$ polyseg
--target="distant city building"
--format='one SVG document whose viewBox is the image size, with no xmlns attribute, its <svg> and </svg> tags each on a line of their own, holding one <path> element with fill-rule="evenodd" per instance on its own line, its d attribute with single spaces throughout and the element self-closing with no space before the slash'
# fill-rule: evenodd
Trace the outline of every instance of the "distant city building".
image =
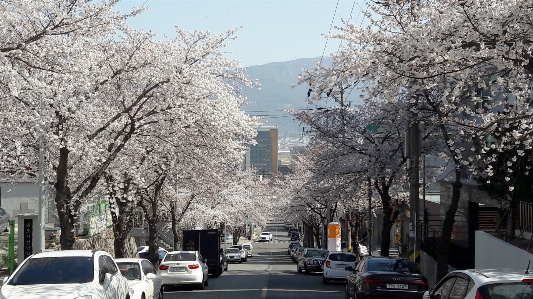
<svg viewBox="0 0 533 299">
<path fill-rule="evenodd" d="M 282 150 L 278 151 L 278 172 L 283 174 L 287 174 L 290 173 L 291 154 L 291 150 Z"/>
<path fill-rule="evenodd" d="M 269 176 L 278 172 L 278 127 L 261 127 L 257 129 L 256 143 L 258 144 L 251 146 L 246 156 L 246 162 L 245 160 L 246 169 L 255 169 L 258 175 L 262 175 Z"/>
</svg>

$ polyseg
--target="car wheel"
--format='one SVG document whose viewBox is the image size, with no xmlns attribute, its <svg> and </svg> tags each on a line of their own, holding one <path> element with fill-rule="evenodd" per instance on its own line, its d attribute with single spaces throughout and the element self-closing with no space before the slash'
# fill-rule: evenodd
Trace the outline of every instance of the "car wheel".
<svg viewBox="0 0 533 299">
<path fill-rule="evenodd" d="M 238 262 L 241 263 L 243 262 L 242 259 Z"/>
<path fill-rule="evenodd" d="M 202 282 L 198 284 L 197 287 L 198 290 L 203 290 L 205 289 L 205 285 L 204 282 Z"/>
<path fill-rule="evenodd" d="M 162 286 L 159 291 L 159 294 L 158 299 L 165 299 L 163 298 L 164 294 L 163 296 L 163 290 L 164 290 Z"/>
<path fill-rule="evenodd" d="M 322 279 L 323 283 L 324 284 L 328 284 L 328 280 L 323 276 L 323 281 Z"/>
<path fill-rule="evenodd" d="M 305 274 L 308 275 L 310 274 L 310 271 L 307 267 L 307 265 L 304 265 L 305 269 Z"/>
</svg>

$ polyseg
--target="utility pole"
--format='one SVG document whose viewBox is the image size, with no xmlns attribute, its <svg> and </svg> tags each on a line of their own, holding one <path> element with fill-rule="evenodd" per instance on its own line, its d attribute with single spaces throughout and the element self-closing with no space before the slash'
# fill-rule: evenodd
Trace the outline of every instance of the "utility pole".
<svg viewBox="0 0 533 299">
<path fill-rule="evenodd" d="M 39 147 L 39 187 L 38 210 L 39 232 L 39 252 L 44 252 L 45 248 L 45 219 L 44 198 L 45 188 L 44 153 L 44 129 L 45 127 L 43 123 L 44 122 L 43 113 L 44 109 L 43 96 L 41 92 L 39 103 L 40 116 L 40 120 Z M 40 81 L 44 81 L 43 77 Z"/>
<path fill-rule="evenodd" d="M 372 192 L 371 179 L 372 178 L 368 177 L 368 229 L 367 233 L 368 245 L 368 251 L 369 255 L 372 255 L 372 205 L 371 207 Z"/>
<path fill-rule="evenodd" d="M 409 252 L 413 252 L 413 261 L 416 261 L 416 251 L 420 249 L 419 216 L 420 207 L 419 206 L 419 177 L 420 139 L 419 124 L 417 118 L 418 114 L 417 111 L 418 107 L 414 104 L 410 104 L 410 122 L 406 142 L 406 153 L 408 157 L 408 164 L 407 164 L 409 175 L 410 214 L 409 235 Z M 410 95 L 413 97 L 417 95 Z"/>
</svg>

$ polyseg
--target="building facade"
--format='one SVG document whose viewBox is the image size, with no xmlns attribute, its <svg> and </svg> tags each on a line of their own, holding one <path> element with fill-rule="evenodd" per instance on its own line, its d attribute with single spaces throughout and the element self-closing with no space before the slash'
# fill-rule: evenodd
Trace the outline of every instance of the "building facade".
<svg viewBox="0 0 533 299">
<path fill-rule="evenodd" d="M 255 169 L 258 175 L 270 176 L 278 172 L 278 127 L 261 127 L 257 129 L 256 143 L 258 144 L 251 146 L 246 156 L 246 169 Z"/>
</svg>

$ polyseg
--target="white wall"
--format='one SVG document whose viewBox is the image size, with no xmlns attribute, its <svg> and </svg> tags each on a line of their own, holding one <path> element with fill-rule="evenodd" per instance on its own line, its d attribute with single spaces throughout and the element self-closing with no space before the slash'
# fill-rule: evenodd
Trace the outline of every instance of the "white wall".
<svg viewBox="0 0 533 299">
<path fill-rule="evenodd" d="M 522 271 L 526 269 L 529 261 L 533 261 L 533 254 L 528 253 L 528 252 L 499 239 L 483 231 L 476 231 L 475 236 L 475 269 L 487 269 L 502 268 L 518 270 Z M 531 270 L 533 267 L 533 262 L 530 268 Z"/>
<path fill-rule="evenodd" d="M 14 184 L 10 183 L 0 182 L 1 192 L 1 199 L 0 206 L 11 216 L 10 219 L 15 221 L 14 211 L 20 210 L 21 203 L 28 203 L 28 209 L 33 210 L 36 214 L 38 211 L 38 206 L 39 186 L 33 182 L 18 182 Z"/>
</svg>

